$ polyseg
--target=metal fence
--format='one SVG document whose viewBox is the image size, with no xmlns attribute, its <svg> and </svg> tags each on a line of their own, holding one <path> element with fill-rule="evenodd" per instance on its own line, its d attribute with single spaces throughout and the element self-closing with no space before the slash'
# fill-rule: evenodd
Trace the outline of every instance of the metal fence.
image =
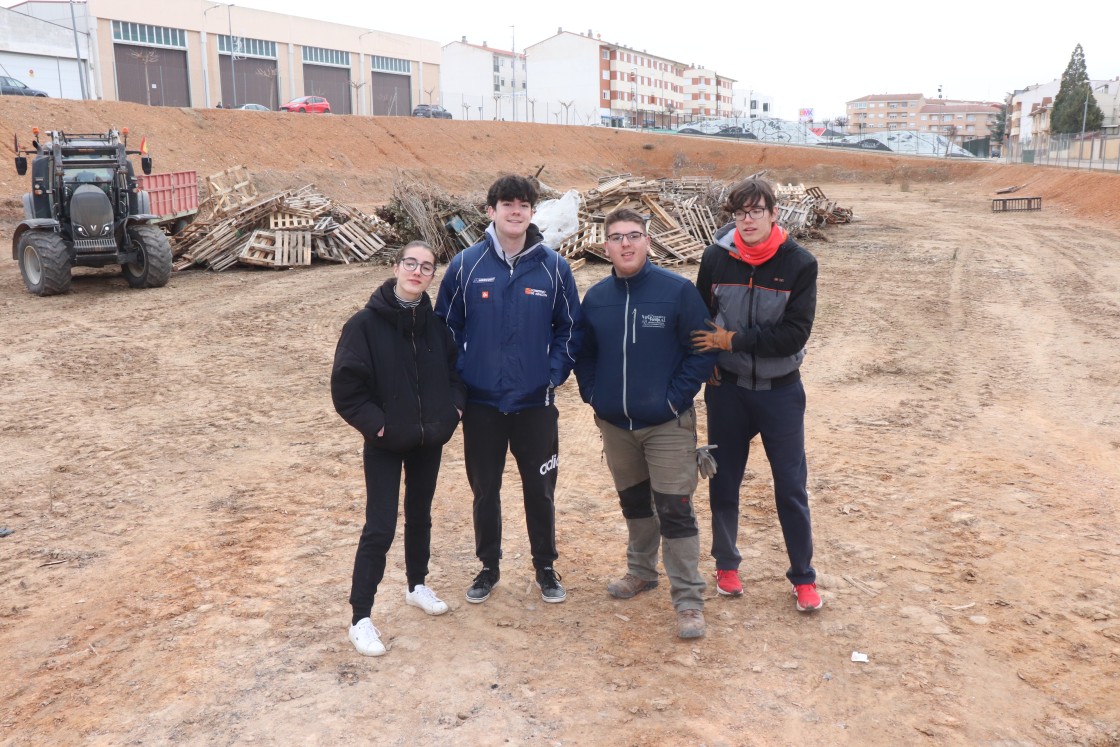
<svg viewBox="0 0 1120 747">
<path fill-rule="evenodd" d="M 1004 155 L 1007 162 L 1058 166 L 1071 168 L 1108 170 L 1120 172 L 1120 135 L 1091 132 L 1082 137 L 1080 133 L 1055 135 L 1043 134 L 1024 144 L 1020 143 L 1008 147 Z"/>
</svg>

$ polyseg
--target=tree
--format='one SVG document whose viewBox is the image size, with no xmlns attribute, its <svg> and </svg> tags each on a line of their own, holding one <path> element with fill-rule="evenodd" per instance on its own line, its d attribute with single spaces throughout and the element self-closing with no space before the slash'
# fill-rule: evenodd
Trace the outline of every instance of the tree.
<svg viewBox="0 0 1120 747">
<path fill-rule="evenodd" d="M 989 128 L 991 141 L 995 143 L 999 143 L 1003 141 L 1005 137 L 1007 129 L 1007 104 L 1003 103 L 999 108 L 990 118 L 989 123 Z"/>
<path fill-rule="evenodd" d="M 159 61 L 159 55 L 155 51 L 145 50 L 135 50 L 129 52 L 129 55 L 143 66 L 145 84 L 146 104 L 152 106 L 151 95 L 151 85 L 149 71 L 149 66 Z"/>
<path fill-rule="evenodd" d="M 1062 77 L 1059 90 L 1054 100 L 1050 120 L 1050 129 L 1052 133 L 1074 133 L 1098 130 L 1103 122 L 1103 113 L 1093 97 L 1082 46 L 1078 43 L 1073 51 L 1070 61 Z"/>
</svg>

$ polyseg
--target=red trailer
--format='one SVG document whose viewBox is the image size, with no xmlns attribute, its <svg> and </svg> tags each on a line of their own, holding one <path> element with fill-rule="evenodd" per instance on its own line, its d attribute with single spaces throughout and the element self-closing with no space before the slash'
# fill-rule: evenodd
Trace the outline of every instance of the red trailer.
<svg viewBox="0 0 1120 747">
<path fill-rule="evenodd" d="M 177 234 L 193 220 L 198 211 L 199 205 L 198 179 L 196 170 L 137 176 L 138 187 L 148 193 L 150 201 L 150 212 L 160 216 L 159 224 L 168 229 L 172 235 Z"/>
</svg>

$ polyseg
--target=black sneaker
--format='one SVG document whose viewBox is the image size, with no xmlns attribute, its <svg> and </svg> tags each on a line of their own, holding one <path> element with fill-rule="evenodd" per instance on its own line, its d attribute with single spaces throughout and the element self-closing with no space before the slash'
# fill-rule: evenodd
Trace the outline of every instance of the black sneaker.
<svg viewBox="0 0 1120 747">
<path fill-rule="evenodd" d="M 564 588 L 560 583 L 561 577 L 552 567 L 547 567 L 536 570 L 536 584 L 541 590 L 541 599 L 547 603 L 559 603 L 565 601 L 566 597 L 566 592 Z"/>
<path fill-rule="evenodd" d="M 470 603 L 482 603 L 488 599 L 494 586 L 498 584 L 500 576 L 500 571 L 496 568 L 484 567 L 477 575 L 466 593 L 466 600 Z"/>
</svg>

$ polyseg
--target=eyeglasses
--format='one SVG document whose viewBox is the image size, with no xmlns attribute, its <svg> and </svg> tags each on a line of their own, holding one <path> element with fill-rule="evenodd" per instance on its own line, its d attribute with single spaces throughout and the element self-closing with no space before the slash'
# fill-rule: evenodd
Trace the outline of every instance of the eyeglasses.
<svg viewBox="0 0 1120 747">
<path fill-rule="evenodd" d="M 737 210 L 732 213 L 733 218 L 737 221 L 743 220 L 748 216 L 753 220 L 759 220 L 766 216 L 769 211 L 764 207 L 755 207 L 745 210 Z"/>
<path fill-rule="evenodd" d="M 606 236 L 607 242 L 614 244 L 621 244 L 624 240 L 628 240 L 631 243 L 635 243 L 646 236 L 647 234 L 636 231 L 624 234 L 618 233 Z"/>
<path fill-rule="evenodd" d="M 413 272 L 419 269 L 420 273 L 425 276 L 430 276 L 434 275 L 436 269 L 435 265 L 429 262 L 420 262 L 413 258 L 405 258 L 400 261 L 400 265 L 406 272 Z"/>
</svg>

